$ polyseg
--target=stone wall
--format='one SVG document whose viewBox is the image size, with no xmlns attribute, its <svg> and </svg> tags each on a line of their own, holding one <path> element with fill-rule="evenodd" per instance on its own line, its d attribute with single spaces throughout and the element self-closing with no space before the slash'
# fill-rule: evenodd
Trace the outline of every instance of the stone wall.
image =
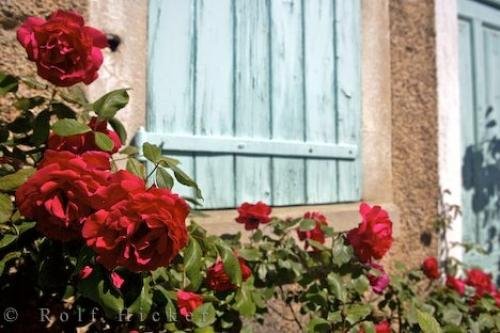
<svg viewBox="0 0 500 333">
<path fill-rule="evenodd" d="M 419 264 L 425 254 L 436 254 L 437 240 L 428 238 L 437 212 L 437 201 L 439 193 L 438 182 L 438 127 L 435 35 L 434 22 L 434 0 L 390 0 L 391 65 L 392 123 L 392 158 L 394 202 L 400 210 L 400 234 L 391 252 L 391 259 L 400 260 L 409 265 Z"/>
</svg>

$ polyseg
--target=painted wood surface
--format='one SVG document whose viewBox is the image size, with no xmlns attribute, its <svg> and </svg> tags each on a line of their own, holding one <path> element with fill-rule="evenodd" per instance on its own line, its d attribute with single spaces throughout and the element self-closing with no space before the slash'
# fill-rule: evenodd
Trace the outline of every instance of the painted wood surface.
<svg viewBox="0 0 500 333">
<path fill-rule="evenodd" d="M 462 145 L 464 150 L 463 171 L 463 219 L 464 241 L 480 244 L 489 254 L 485 256 L 472 252 L 465 255 L 465 261 L 474 266 L 481 266 L 497 275 L 497 283 L 500 283 L 500 166 L 500 60 L 500 11 L 477 2 L 461 0 L 459 4 L 460 82 L 462 129 Z"/>
<path fill-rule="evenodd" d="M 291 205 L 355 201 L 360 199 L 360 163 L 359 140 L 361 95 L 360 90 L 360 0 L 185 0 L 149 0 L 149 41 L 148 118 L 145 138 L 156 138 L 184 164 L 204 191 L 206 208 L 233 207 L 244 201 L 262 200 L 273 205 Z M 239 153 L 231 148 L 235 141 L 267 143 L 249 153 Z M 297 153 L 290 157 L 282 152 L 294 148 L 293 142 L 309 146 L 310 157 Z M 203 141 L 202 147 L 215 143 L 211 150 L 196 151 L 188 146 L 195 143 Z M 174 138 L 194 136 L 177 147 Z M 321 154 L 315 150 L 326 146 L 332 154 Z"/>
<path fill-rule="evenodd" d="M 305 73 L 305 107 L 306 141 L 331 143 L 336 142 L 337 128 L 336 124 L 335 73 L 335 2 L 323 0 L 304 1 L 304 39 Z M 330 159 L 306 159 L 306 194 L 308 203 L 325 203 L 338 201 L 337 161 Z"/>
</svg>

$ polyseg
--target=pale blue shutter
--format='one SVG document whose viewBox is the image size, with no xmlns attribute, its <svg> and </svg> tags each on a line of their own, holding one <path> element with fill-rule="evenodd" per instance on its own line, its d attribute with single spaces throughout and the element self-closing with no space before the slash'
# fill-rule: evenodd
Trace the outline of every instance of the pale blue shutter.
<svg viewBox="0 0 500 333">
<path fill-rule="evenodd" d="M 466 253 L 464 261 L 474 266 L 480 266 L 494 273 L 497 278 L 496 284 L 500 284 L 500 239 L 499 235 L 500 217 L 500 172 L 498 155 L 500 132 L 500 9 L 478 2 L 459 0 L 459 26 L 460 96 L 462 124 L 463 167 L 463 238 L 465 242 L 478 244 L 486 249 L 488 255 L 479 255 L 475 252 Z"/>
<path fill-rule="evenodd" d="M 361 99 L 360 68 L 360 0 L 149 0 L 149 43 L 147 128 L 139 137 L 141 141 L 148 141 L 162 145 L 166 152 L 180 159 L 185 170 L 195 178 L 204 193 L 206 208 L 233 207 L 244 201 L 262 200 L 273 205 L 292 205 L 355 201 L 360 199 L 360 153 L 359 148 Z M 189 196 L 186 189 L 176 189 Z"/>
</svg>

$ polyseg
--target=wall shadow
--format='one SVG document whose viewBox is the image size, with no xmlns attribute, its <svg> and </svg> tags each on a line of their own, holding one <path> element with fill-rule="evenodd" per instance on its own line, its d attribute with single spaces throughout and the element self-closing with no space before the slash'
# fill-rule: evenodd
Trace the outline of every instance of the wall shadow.
<svg viewBox="0 0 500 333">
<path fill-rule="evenodd" d="M 490 256 L 496 256 L 496 267 L 484 267 L 496 274 L 496 283 L 500 286 L 500 168 L 500 129 L 496 119 L 496 113 L 491 106 L 486 110 L 484 130 L 482 134 L 478 139 L 476 144 L 470 145 L 466 147 L 463 159 L 462 172 L 462 180 L 464 189 L 471 192 L 470 202 L 466 203 L 463 208 L 472 210 L 475 220 L 475 224 L 472 228 L 468 227 L 464 232 L 473 232 L 472 239 L 484 248 L 485 255 Z M 465 225 L 471 226 L 474 222 L 469 221 L 464 221 Z M 469 214 L 463 214 L 465 218 Z"/>
</svg>

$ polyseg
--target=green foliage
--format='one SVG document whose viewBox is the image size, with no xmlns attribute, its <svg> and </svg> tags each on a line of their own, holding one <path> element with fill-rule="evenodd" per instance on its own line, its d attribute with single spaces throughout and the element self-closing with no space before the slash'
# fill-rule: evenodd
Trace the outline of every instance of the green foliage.
<svg viewBox="0 0 500 333">
<path fill-rule="evenodd" d="M 106 94 L 93 103 L 93 109 L 99 118 L 108 120 L 113 118 L 119 110 L 123 108 L 127 105 L 129 100 L 129 96 L 126 89 L 119 89 L 110 92 Z"/>
<path fill-rule="evenodd" d="M 58 135 L 63 137 L 70 136 L 87 133 L 91 131 L 90 127 L 74 119 L 62 119 L 54 123 L 52 127 L 53 132 Z"/>
<path fill-rule="evenodd" d="M 6 94 L 10 92 L 16 92 L 18 88 L 18 78 L 14 77 L 14 76 L 3 73 L 0 72 L 0 96 L 4 96 Z"/>
</svg>

